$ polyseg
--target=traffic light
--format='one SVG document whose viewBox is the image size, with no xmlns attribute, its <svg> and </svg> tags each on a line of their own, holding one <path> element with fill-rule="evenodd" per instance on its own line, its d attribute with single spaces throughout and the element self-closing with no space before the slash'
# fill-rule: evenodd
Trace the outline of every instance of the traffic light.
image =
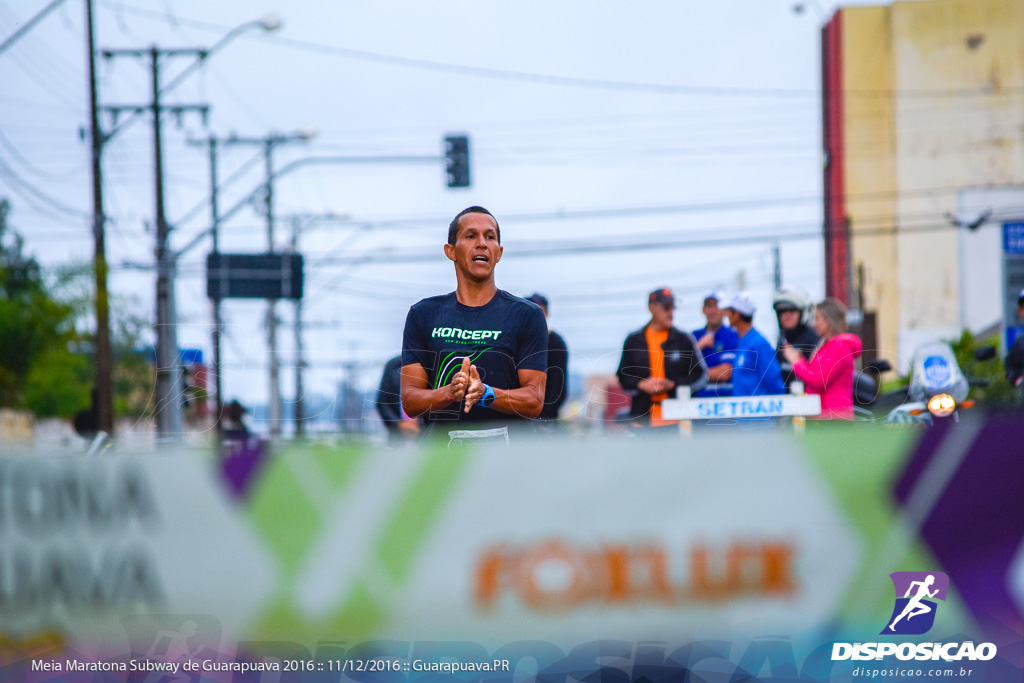
<svg viewBox="0 0 1024 683">
<path fill-rule="evenodd" d="M 446 136 L 447 187 L 452 188 L 470 187 L 469 152 L 469 144 L 468 137 L 464 135 L 458 136 Z"/>
</svg>

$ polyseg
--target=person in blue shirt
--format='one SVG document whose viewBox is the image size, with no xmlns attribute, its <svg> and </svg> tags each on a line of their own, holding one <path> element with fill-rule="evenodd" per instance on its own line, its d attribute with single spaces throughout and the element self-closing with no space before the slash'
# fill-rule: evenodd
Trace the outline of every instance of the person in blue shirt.
<svg viewBox="0 0 1024 683">
<path fill-rule="evenodd" d="M 709 383 L 695 396 L 700 397 L 727 397 L 732 395 L 731 377 L 733 368 L 732 363 L 739 339 L 736 329 L 724 324 L 725 309 L 719 307 L 719 303 L 724 303 L 724 298 L 720 291 L 712 290 L 704 295 L 702 311 L 707 321 L 706 327 L 694 331 L 693 335 L 698 341 L 705 363 L 708 367 Z"/>
<path fill-rule="evenodd" d="M 777 395 L 786 393 L 780 367 L 777 361 L 774 348 L 752 325 L 753 317 L 756 311 L 756 305 L 748 292 L 742 292 L 732 297 L 726 308 L 726 312 L 739 337 L 739 342 L 735 354 L 732 374 L 733 396 Z"/>
</svg>

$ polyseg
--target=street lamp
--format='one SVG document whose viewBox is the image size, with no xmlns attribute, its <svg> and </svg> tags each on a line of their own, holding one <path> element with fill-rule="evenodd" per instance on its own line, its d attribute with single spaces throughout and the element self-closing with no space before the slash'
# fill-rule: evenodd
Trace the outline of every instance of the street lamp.
<svg viewBox="0 0 1024 683">
<path fill-rule="evenodd" d="M 273 32 L 279 30 L 283 25 L 283 20 L 278 14 L 270 13 L 256 21 L 264 31 Z"/>
<path fill-rule="evenodd" d="M 210 48 L 196 51 L 198 58 L 170 81 L 159 88 L 159 95 L 166 94 L 175 88 L 206 63 L 204 61 L 224 47 L 237 36 L 251 29 L 259 29 L 265 32 L 275 32 L 283 26 L 283 21 L 279 15 L 269 14 L 261 18 L 241 24 L 228 32 Z M 111 130 L 103 135 L 103 143 L 108 141 L 136 120 L 142 113 L 143 109 L 138 109 Z M 112 55 L 112 51 L 104 51 L 104 56 L 108 57 Z"/>
</svg>

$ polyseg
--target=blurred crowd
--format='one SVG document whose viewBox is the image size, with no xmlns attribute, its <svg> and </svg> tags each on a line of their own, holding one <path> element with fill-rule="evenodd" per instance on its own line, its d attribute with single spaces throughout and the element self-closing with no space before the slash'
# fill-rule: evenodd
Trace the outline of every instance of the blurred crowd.
<svg viewBox="0 0 1024 683">
<path fill-rule="evenodd" d="M 755 325 L 757 306 L 748 291 L 728 296 L 717 290 L 707 291 L 700 301 L 705 324 L 700 330 L 682 331 L 673 324 L 677 298 L 669 288 L 660 288 L 648 294 L 649 323 L 627 335 L 616 374 L 619 384 L 630 396 L 628 423 L 638 427 L 663 427 L 678 424 L 661 416 L 662 401 L 678 397 L 683 386 L 693 398 L 751 397 L 792 393 L 818 394 L 821 398 L 821 419 L 853 419 L 853 390 L 855 363 L 862 350 L 861 339 L 847 331 L 846 308 L 834 297 L 815 303 L 800 288 L 787 287 L 774 292 L 773 309 L 779 328 L 778 343 L 773 347 Z M 392 441 L 416 438 L 423 430 L 423 422 L 404 413 L 400 399 L 401 355 L 386 362 L 375 405 Z M 568 347 L 560 333 L 548 328 L 548 365 L 544 407 L 535 422 L 541 426 L 558 420 L 567 395 Z M 523 298 L 540 306 L 547 320 L 550 305 L 546 296 L 536 293 Z"/>
</svg>

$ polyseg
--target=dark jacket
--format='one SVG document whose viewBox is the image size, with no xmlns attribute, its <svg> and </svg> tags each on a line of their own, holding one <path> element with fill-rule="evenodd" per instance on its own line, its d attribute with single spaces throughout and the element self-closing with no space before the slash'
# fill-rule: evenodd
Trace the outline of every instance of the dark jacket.
<svg viewBox="0 0 1024 683">
<path fill-rule="evenodd" d="M 567 373 L 568 369 L 568 353 L 567 346 L 564 340 L 557 332 L 549 331 L 547 370 L 547 376 L 544 403 L 539 419 L 557 420 L 559 411 L 566 398 Z"/>
<path fill-rule="evenodd" d="M 1005 359 L 1005 371 L 1007 380 L 1013 385 L 1024 375 L 1024 332 L 1018 334 Z M 1021 389 L 1022 395 L 1024 395 L 1024 382 L 1021 382 Z"/>
<path fill-rule="evenodd" d="M 818 345 L 820 339 L 814 329 L 804 324 L 799 324 L 791 330 L 784 330 L 780 325 L 780 333 L 776 351 L 776 355 L 787 391 L 792 381 L 799 379 L 793 372 L 793 367 L 785 358 L 781 349 L 788 344 L 800 351 L 806 360 L 810 361 Z"/>
<path fill-rule="evenodd" d="M 385 365 L 376 399 L 376 409 L 389 432 L 398 429 L 398 424 L 403 418 L 401 407 L 401 399 L 400 374 L 402 363 L 401 356 L 396 356 L 388 361 Z"/>
<path fill-rule="evenodd" d="M 690 386 L 691 394 L 695 394 L 708 382 L 708 371 L 696 341 L 691 334 L 673 327 L 669 330 L 667 340 L 661 345 L 665 358 L 665 377 L 671 380 L 678 386 Z M 630 419 L 648 419 L 652 406 L 651 396 L 638 388 L 639 382 L 651 375 L 650 356 L 646 340 L 646 326 L 628 335 L 625 341 L 617 375 L 621 387 L 632 395 Z M 674 399 L 677 393 L 674 387 L 667 395 Z"/>
</svg>

